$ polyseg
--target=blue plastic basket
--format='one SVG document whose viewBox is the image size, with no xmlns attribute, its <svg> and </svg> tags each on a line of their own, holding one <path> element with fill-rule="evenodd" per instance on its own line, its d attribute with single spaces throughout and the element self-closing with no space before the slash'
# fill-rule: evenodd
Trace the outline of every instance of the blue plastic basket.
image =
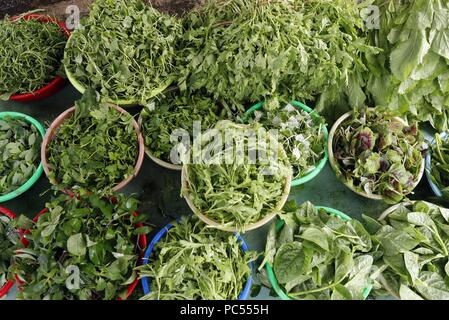
<svg viewBox="0 0 449 320">
<path fill-rule="evenodd" d="M 438 186 L 433 182 L 432 175 L 431 170 L 432 172 L 432 147 L 436 144 L 435 139 L 434 137 L 430 143 L 430 147 L 425 160 L 426 160 L 425 167 L 426 177 L 431 188 L 436 197 L 441 197 L 444 195 L 443 194 Z M 443 141 L 447 141 L 449 138 L 448 132 L 444 132 L 440 134 L 440 136 Z"/>
<path fill-rule="evenodd" d="M 157 235 L 153 238 L 146 251 L 143 260 L 143 265 L 150 263 L 150 258 L 156 244 L 167 234 L 170 229 L 175 226 L 172 224 L 168 224 L 156 234 Z M 238 300 L 246 300 L 249 296 L 252 285 L 253 280 L 252 279 L 252 275 L 250 275 L 243 290 L 238 297 Z M 144 294 L 147 295 L 151 292 L 151 283 L 149 277 L 143 277 L 141 280 L 143 288 Z M 238 234 L 234 233 L 241 245 L 242 251 L 245 252 L 249 250 L 248 246 L 242 237 Z M 254 269 L 254 265 L 251 261 L 249 265 L 252 273 Z"/>
</svg>

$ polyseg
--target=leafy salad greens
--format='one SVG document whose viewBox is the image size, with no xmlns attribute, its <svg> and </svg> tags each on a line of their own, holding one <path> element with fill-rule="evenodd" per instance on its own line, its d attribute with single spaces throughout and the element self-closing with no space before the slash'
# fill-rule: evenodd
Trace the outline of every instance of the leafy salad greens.
<svg viewBox="0 0 449 320">
<path fill-rule="evenodd" d="M 137 279 L 137 274 L 134 270 L 138 260 L 136 240 L 138 234 L 145 234 L 149 231 L 147 227 L 136 228 L 136 224 L 143 221 L 143 216 L 139 217 L 133 216 L 139 202 L 135 198 L 118 195 L 114 201 L 105 200 L 95 195 L 82 195 L 78 198 L 61 195 L 46 205 L 48 212 L 42 215 L 36 223 L 29 222 L 25 227 L 31 227 L 30 232 L 25 238 L 30 241 L 29 246 L 18 249 L 12 271 L 24 282 L 18 294 L 19 299 L 34 300 L 108 300 L 126 297 L 126 287 Z M 79 270 L 80 278 L 79 289 L 68 289 L 66 282 L 75 266 Z"/>
<path fill-rule="evenodd" d="M 254 111 L 251 121 L 261 123 L 268 131 L 273 129 L 278 130 L 280 143 L 283 145 L 293 169 L 293 179 L 299 179 L 315 169 L 318 164 L 325 156 L 326 144 L 325 134 L 323 130 L 325 126 L 324 120 L 318 116 L 314 116 L 303 110 L 281 100 L 274 98 L 265 102 L 262 108 Z"/>
<path fill-rule="evenodd" d="M 373 32 L 371 43 L 383 49 L 379 55 L 370 59 L 369 68 L 366 78 L 368 92 L 371 94 L 376 105 L 388 106 L 391 110 L 401 115 L 409 115 L 421 121 L 429 121 L 438 131 L 444 131 L 448 129 L 449 102 L 449 2 L 445 0 L 410 0 L 394 1 L 376 0 L 374 4 L 380 8 L 380 28 Z"/>
<path fill-rule="evenodd" d="M 334 168 L 338 176 L 349 186 L 357 191 L 371 195 L 381 195 L 387 203 L 396 203 L 402 200 L 404 196 L 412 192 L 421 177 L 423 166 L 423 155 L 424 141 L 416 123 L 409 125 L 404 123 L 387 112 L 372 109 L 356 110 L 337 129 L 333 138 L 332 147 L 336 163 Z"/>
<path fill-rule="evenodd" d="M 99 103 L 97 95 L 92 89 L 88 89 L 81 99 L 75 103 L 75 112 L 60 125 L 55 136 L 48 146 L 47 155 L 50 171 L 49 180 L 59 188 L 71 190 L 76 189 L 103 192 L 109 192 L 118 184 L 134 173 L 139 148 L 136 130 L 133 125 L 133 117 L 127 113 L 122 113 L 108 105 Z"/>
<path fill-rule="evenodd" d="M 19 241 L 18 233 L 14 231 L 13 226 L 12 220 L 8 216 L 4 215 L 0 215 L 0 288 L 2 288 L 10 278 L 9 274 L 9 270 L 14 254 L 14 250 Z"/>
<path fill-rule="evenodd" d="M 0 152 L 2 160 L 0 163 L 0 196 L 7 194 L 16 190 L 20 187 L 33 176 L 40 164 L 40 149 L 42 141 L 42 136 L 36 127 L 29 122 L 23 119 L 7 116 L 0 120 Z"/>
<path fill-rule="evenodd" d="M 151 282 L 151 293 L 142 298 L 144 299 L 173 300 L 236 300 L 241 293 L 253 271 L 249 265 L 257 257 L 255 252 L 243 252 L 239 242 L 234 234 L 210 228 L 193 216 L 188 218 L 184 217 L 174 225 L 156 246 L 148 264 L 138 267 L 140 277 L 148 277 Z"/>
<path fill-rule="evenodd" d="M 284 150 L 280 144 L 259 124 L 246 125 L 233 123 L 227 120 L 222 120 L 211 130 L 203 134 L 201 138 L 197 140 L 192 149 L 192 163 L 184 164 L 184 173 L 186 177 L 186 183 L 183 187 L 182 192 L 183 196 L 190 198 L 197 210 L 207 217 L 224 227 L 242 230 L 251 225 L 258 222 L 282 209 L 282 200 L 289 191 L 292 169 Z M 252 140 L 252 134 L 258 135 L 257 139 Z"/>
<path fill-rule="evenodd" d="M 218 121 L 232 117 L 232 113 L 229 108 L 224 107 L 218 104 L 212 99 L 202 96 L 195 95 L 190 97 L 185 96 L 178 93 L 169 93 L 163 96 L 160 101 L 156 101 L 143 109 L 141 113 L 142 121 L 141 129 L 145 139 L 145 144 L 147 148 L 153 156 L 166 162 L 172 162 L 172 151 L 178 152 L 177 154 L 184 154 L 188 152 L 193 142 L 193 130 L 195 120 L 200 122 L 199 130 L 205 131 L 213 127 Z M 183 136 L 180 142 L 178 134 Z M 189 138 L 184 142 L 184 137 Z M 182 146 L 183 150 L 178 150 Z"/>
<path fill-rule="evenodd" d="M 382 221 L 377 221 L 365 216 L 365 223 L 372 236 L 374 246 L 373 255 L 380 270 L 384 270 L 379 278 L 380 282 L 388 293 L 403 300 L 449 300 L 449 286 L 448 282 L 449 272 L 449 210 L 424 201 L 418 201 L 411 204 L 401 204 Z M 381 290 L 376 293 L 381 295 L 385 290 Z"/>
<path fill-rule="evenodd" d="M 238 107 L 250 102 L 254 103 L 276 94 L 302 101 L 321 99 L 318 103 L 320 107 L 326 106 L 348 93 L 351 97 L 350 104 L 356 106 L 361 105 L 360 95 L 364 95 L 357 78 L 366 69 L 363 55 L 370 53 L 376 53 L 377 49 L 368 45 L 364 33 L 364 22 L 360 15 L 360 11 L 366 4 L 359 4 L 355 1 L 339 0 L 288 0 L 284 1 L 264 0 L 208 0 L 205 5 L 189 13 L 184 19 L 184 36 L 182 41 L 179 61 L 181 76 L 178 82 L 181 90 L 193 91 L 204 89 L 217 99 L 231 102 Z"/>
<path fill-rule="evenodd" d="M 293 299 L 348 300 L 364 299 L 365 292 L 370 286 L 372 282 L 373 270 L 373 258 L 369 253 L 372 248 L 372 243 L 369 234 L 358 220 L 346 221 L 339 217 L 330 215 L 322 209 L 318 210 L 311 203 L 307 202 L 298 207 L 294 201 L 290 201 L 284 208 L 284 212 L 279 216 L 282 220 L 272 224 L 268 234 L 265 252 L 265 259 L 261 267 L 268 263 L 272 266 L 276 279 L 286 293 Z"/>
<path fill-rule="evenodd" d="M 68 43 L 65 51 L 64 64 L 68 72 L 85 88 L 91 87 L 100 92 L 103 101 L 110 102 L 125 101 L 120 104 L 139 104 L 146 105 L 149 99 L 160 93 L 168 87 L 174 79 L 174 68 L 177 38 L 182 34 L 181 25 L 176 18 L 160 12 L 141 0 L 95 0 L 92 5 L 89 15 L 81 21 L 82 27 L 73 33 Z"/>
<path fill-rule="evenodd" d="M 6 16 L 3 20 L 0 20 L 0 43 L 2 44 L 0 50 L 0 100 L 8 100 L 12 95 L 30 93 L 42 88 L 47 85 L 58 75 L 62 74 L 61 70 L 64 48 L 67 41 L 67 37 L 61 29 L 59 25 L 55 23 L 44 23 L 33 19 L 27 20 L 21 17 L 14 21 L 10 17 Z"/>
</svg>

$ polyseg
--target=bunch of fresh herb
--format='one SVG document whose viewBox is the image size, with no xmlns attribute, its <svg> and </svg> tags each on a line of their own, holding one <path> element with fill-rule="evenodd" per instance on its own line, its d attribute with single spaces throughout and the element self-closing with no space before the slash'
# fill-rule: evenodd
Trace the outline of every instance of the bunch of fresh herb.
<svg viewBox="0 0 449 320">
<path fill-rule="evenodd" d="M 351 95 L 350 103 L 358 106 L 364 102 L 359 99 L 365 98 L 358 82 L 353 79 L 357 71 L 365 71 L 364 60 L 360 57 L 367 53 L 372 53 L 377 51 L 366 44 L 363 35 L 364 22 L 360 15 L 360 10 L 363 6 L 355 1 L 339 0 L 290 0 L 284 1 L 262 0 L 208 0 L 204 6 L 188 14 L 184 20 L 185 35 L 180 56 L 181 71 L 182 75 L 179 80 L 181 90 L 194 91 L 198 89 L 205 89 L 216 98 L 240 105 L 250 102 L 257 102 L 276 93 L 303 101 L 312 100 L 322 94 L 321 104 L 326 105 L 346 91 L 350 91 Z"/>
<path fill-rule="evenodd" d="M 148 232 L 147 227 L 136 228 L 136 224 L 142 221 L 142 217 L 135 217 L 134 213 L 137 208 L 138 201 L 132 197 L 128 198 L 119 194 L 114 201 L 105 200 L 95 195 L 82 195 L 78 198 L 63 195 L 46 204 L 49 211 L 42 215 L 36 223 L 32 225 L 30 234 L 25 237 L 30 241 L 30 246 L 18 250 L 11 270 L 24 282 L 19 293 L 19 299 L 34 300 L 48 299 L 53 300 L 71 299 L 90 300 L 109 300 L 125 296 L 127 286 L 137 278 L 137 274 L 134 269 L 138 259 L 136 240 L 138 234 L 144 234 Z"/>
<path fill-rule="evenodd" d="M 375 256 L 379 259 L 376 263 L 383 272 L 379 278 L 380 282 L 389 293 L 403 300 L 419 300 L 423 299 L 434 300 L 449 300 L 449 286 L 448 282 L 449 272 L 449 210 L 426 202 L 419 201 L 411 205 L 402 204 L 390 214 L 381 223 L 368 217 L 364 217 L 368 229 L 372 235 L 372 240 L 377 249 Z M 377 294 L 384 294 L 380 290 Z"/>
<path fill-rule="evenodd" d="M 369 253 L 372 247 L 370 236 L 361 223 L 356 220 L 345 221 L 338 217 L 333 216 L 322 210 L 317 210 L 312 204 L 307 202 L 298 207 L 294 201 L 289 201 L 280 217 L 285 221 L 279 231 L 280 222 L 272 224 L 268 234 L 264 260 L 261 267 L 267 262 L 272 265 L 277 281 L 288 295 L 295 299 L 330 299 L 345 300 L 364 299 L 365 290 L 371 285 L 371 276 L 373 272 L 373 258 Z"/>
<path fill-rule="evenodd" d="M 99 91 L 104 101 L 113 102 L 118 100 L 146 104 L 148 100 L 166 89 L 174 79 L 174 58 L 176 53 L 175 46 L 181 33 L 181 25 L 174 17 L 161 13 L 141 0 L 96 0 L 92 5 L 89 15 L 81 23 L 82 27 L 73 33 L 65 51 L 64 65 L 70 74 L 85 87 L 92 87 Z"/>
<path fill-rule="evenodd" d="M 193 134 L 194 122 L 201 122 L 197 129 L 204 131 L 214 126 L 219 120 L 231 118 L 233 114 L 227 109 L 219 105 L 213 100 L 209 98 L 201 96 L 181 96 L 177 93 L 169 93 L 160 100 L 144 108 L 141 114 L 142 120 L 142 134 L 144 135 L 146 147 L 157 158 L 167 162 L 173 162 L 171 154 L 175 147 L 185 149 L 181 150 L 175 149 L 176 153 L 182 154 L 188 152 L 193 141 Z"/>
<path fill-rule="evenodd" d="M 49 177 L 52 183 L 63 189 L 83 189 L 91 191 L 108 192 L 115 186 L 133 174 L 139 150 L 137 133 L 133 125 L 133 119 L 130 114 L 122 113 L 108 105 L 99 103 L 99 99 L 93 90 L 88 89 L 81 99 L 75 103 L 75 112 L 60 125 L 53 140 L 49 143 L 47 154 L 50 172 Z"/>
<path fill-rule="evenodd" d="M 410 115 L 421 121 L 429 121 L 436 128 L 441 131 L 448 130 L 449 98 L 449 2 L 445 0 L 436 0 L 432 1 L 424 0 L 404 0 L 400 1 L 392 0 L 375 0 L 380 10 L 380 28 L 373 31 L 373 44 L 383 49 L 382 53 L 373 59 L 370 65 L 370 71 L 367 75 L 367 87 L 377 105 L 387 106 L 396 113 Z"/>
<path fill-rule="evenodd" d="M 283 145 L 293 169 L 293 179 L 301 178 L 311 171 L 315 169 L 318 162 L 324 158 L 326 146 L 325 136 L 323 130 L 325 126 L 324 120 L 318 117 L 314 117 L 309 113 L 275 98 L 266 101 L 261 110 L 255 110 L 252 121 L 259 122 L 268 130 L 277 130 L 279 141 Z"/>
<path fill-rule="evenodd" d="M 436 133 L 435 138 L 435 143 L 432 147 L 431 160 L 431 177 L 432 181 L 436 184 L 442 193 L 444 198 L 449 199 L 449 145 L 447 139 L 442 139 L 441 135 Z"/>
<path fill-rule="evenodd" d="M 351 116 L 340 125 L 333 138 L 333 151 L 337 166 L 336 170 L 337 176 L 341 177 L 347 185 L 359 192 L 363 192 L 369 195 L 381 195 L 387 203 L 396 203 L 403 199 L 405 195 L 411 193 L 419 178 L 422 167 L 423 138 L 416 123 L 407 125 L 387 112 L 371 109 L 359 111 L 354 111 Z"/>
<path fill-rule="evenodd" d="M 2 44 L 0 50 L 0 99 L 8 100 L 11 95 L 29 93 L 33 92 L 43 87 L 51 82 L 56 76 L 60 74 L 64 49 L 67 40 L 66 36 L 57 23 L 43 23 L 34 19 L 27 20 L 22 17 L 14 21 L 7 17 L 0 21 L 0 43 Z"/>
<path fill-rule="evenodd" d="M 4 215 L 0 215 L 0 289 L 4 286 L 9 279 L 9 268 L 14 254 L 14 250 L 19 241 L 18 233 L 14 231 L 13 225 L 10 218 Z"/>
<path fill-rule="evenodd" d="M 215 229 L 209 228 L 195 217 L 183 217 L 156 245 L 154 251 L 147 264 L 138 268 L 140 277 L 148 277 L 151 282 L 151 293 L 142 299 L 175 300 L 236 300 L 241 293 L 252 272 L 249 263 L 255 260 L 256 256 L 255 252 L 243 252 L 236 235 Z"/>
<path fill-rule="evenodd" d="M 227 120 L 221 120 L 213 129 L 203 133 L 201 137 L 195 140 L 192 150 L 192 161 L 184 167 L 187 178 L 187 184 L 182 191 L 183 195 L 190 198 L 199 212 L 225 227 L 243 230 L 248 226 L 261 220 L 272 213 L 281 211 L 280 202 L 286 191 L 288 179 L 292 176 L 292 169 L 282 145 L 259 124 L 246 125 L 236 124 Z"/>
<path fill-rule="evenodd" d="M 32 175 L 36 172 L 40 162 L 40 150 L 42 138 L 37 128 L 27 121 L 18 118 L 6 117 L 0 120 L 0 153 L 2 156 L 2 160 L 0 163 L 0 196 L 10 193 L 17 189 L 30 179 Z"/>
</svg>

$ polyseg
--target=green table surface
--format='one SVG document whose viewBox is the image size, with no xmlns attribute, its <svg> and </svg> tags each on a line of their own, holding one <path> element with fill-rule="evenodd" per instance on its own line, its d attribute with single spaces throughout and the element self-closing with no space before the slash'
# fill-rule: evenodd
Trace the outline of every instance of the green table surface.
<svg viewBox="0 0 449 320">
<path fill-rule="evenodd" d="M 139 175 L 122 192 L 126 194 L 134 194 L 141 200 L 140 213 L 146 215 L 148 222 L 155 226 L 155 232 L 178 216 L 192 214 L 183 198 L 180 197 L 180 173 L 168 170 L 159 166 L 146 157 Z M 323 170 L 315 179 L 304 185 L 291 189 L 290 199 L 294 199 L 299 203 L 310 201 L 316 205 L 331 207 L 339 210 L 354 218 L 359 218 L 364 214 L 377 218 L 389 205 L 379 201 L 369 200 L 354 193 L 345 187 L 336 177 L 328 163 Z M 0 101 L 0 111 L 15 111 L 27 114 L 41 121 L 47 128 L 54 119 L 61 113 L 74 105 L 74 101 L 82 96 L 68 83 L 65 88 L 53 96 L 42 101 L 30 103 L 21 103 Z M 53 191 L 44 173 L 37 183 L 24 194 L 17 198 L 0 205 L 13 211 L 18 215 L 23 214 L 29 217 L 33 217 L 45 207 L 45 203 L 52 197 Z M 263 252 L 268 225 L 243 235 L 251 249 Z M 424 176 L 411 198 L 416 199 L 429 200 L 432 196 L 430 188 Z M 263 287 L 259 294 L 251 299 L 276 299 L 268 295 L 270 291 Z M 5 299 L 15 299 L 16 291 L 14 287 Z M 141 110 L 137 107 L 128 109 L 132 114 L 136 114 Z M 426 137 L 432 134 L 431 130 L 426 130 Z M 150 240 L 153 234 L 149 236 Z"/>
</svg>

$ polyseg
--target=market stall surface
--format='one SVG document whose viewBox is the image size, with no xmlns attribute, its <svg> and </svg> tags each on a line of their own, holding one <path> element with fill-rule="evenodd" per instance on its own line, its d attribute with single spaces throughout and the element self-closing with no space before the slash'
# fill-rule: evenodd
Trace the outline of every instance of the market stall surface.
<svg viewBox="0 0 449 320">
<path fill-rule="evenodd" d="M 150 237 L 163 226 L 180 216 L 192 214 L 185 201 L 180 195 L 181 182 L 180 173 L 164 169 L 153 162 L 147 157 L 140 173 L 122 192 L 126 194 L 135 194 L 141 201 L 139 212 L 146 216 L 148 223 L 154 226 L 154 230 Z M 316 205 L 331 207 L 339 210 L 358 220 L 364 214 L 377 218 L 389 205 L 379 201 L 375 201 L 364 198 L 347 189 L 336 177 L 328 163 L 321 173 L 312 181 L 304 185 L 292 188 L 289 199 L 294 199 L 299 204 L 309 200 Z M 82 96 L 68 83 L 63 90 L 50 98 L 34 103 L 0 102 L 0 111 L 15 111 L 27 114 L 41 121 L 47 127 L 60 113 L 73 106 L 75 101 Z M 29 217 L 34 217 L 44 206 L 54 193 L 46 176 L 42 175 L 38 182 L 23 195 L 1 205 L 11 210 L 17 214 L 23 214 Z M 269 224 L 261 228 L 243 235 L 251 249 L 263 252 Z M 411 198 L 416 199 L 428 200 L 432 197 L 425 176 Z M 276 299 L 269 295 L 269 291 L 264 288 L 257 295 L 250 299 Z M 135 107 L 128 110 L 133 114 L 137 115 L 141 108 Z M 12 290 L 6 299 L 14 299 L 17 291 Z"/>
</svg>

